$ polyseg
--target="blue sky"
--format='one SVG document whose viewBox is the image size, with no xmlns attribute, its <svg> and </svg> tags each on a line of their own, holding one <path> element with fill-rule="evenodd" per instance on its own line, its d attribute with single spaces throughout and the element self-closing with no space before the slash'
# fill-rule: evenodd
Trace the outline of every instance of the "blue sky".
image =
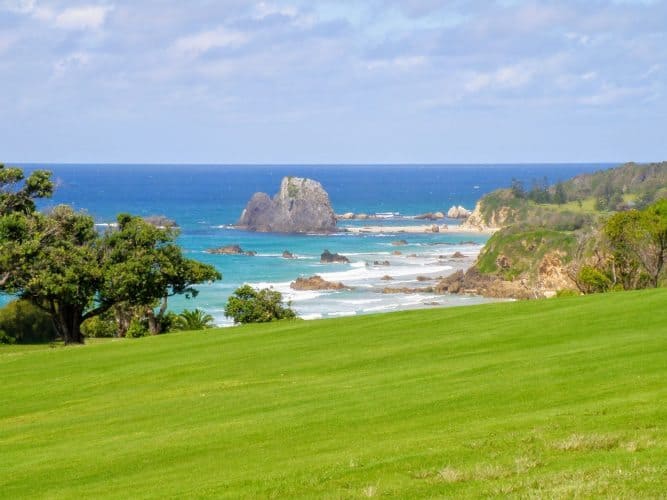
<svg viewBox="0 0 667 500">
<path fill-rule="evenodd" d="M 0 0 L 0 160 L 45 162 L 400 163 L 638 161 L 667 160 L 667 0 L 613 0 L 559 1 L 487 0 L 255 1 L 228 0 L 152 1 L 94 0 L 70 1 Z"/>
</svg>

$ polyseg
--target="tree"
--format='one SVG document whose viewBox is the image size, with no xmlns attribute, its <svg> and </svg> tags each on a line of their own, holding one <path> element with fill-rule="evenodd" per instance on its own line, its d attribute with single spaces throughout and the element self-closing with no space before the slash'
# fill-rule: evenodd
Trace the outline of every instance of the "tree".
<svg viewBox="0 0 667 500">
<path fill-rule="evenodd" d="M 14 167 L 8 167 L 0 162 L 0 216 L 2 216 L 16 212 L 24 214 L 28 214 L 35 211 L 35 199 L 48 198 L 52 196 L 54 188 L 54 184 L 51 180 L 51 173 L 45 170 L 34 170 L 26 180 L 22 169 Z"/>
<path fill-rule="evenodd" d="M 222 278 L 215 268 L 184 257 L 180 248 L 174 242 L 178 232 L 173 228 L 157 228 L 139 218 L 124 214 L 118 216 L 118 227 L 103 234 L 96 232 L 92 218 L 65 205 L 57 206 L 48 214 L 36 213 L 33 199 L 49 195 L 52 190 L 49 173 L 32 174 L 21 188 L 11 189 L 23 178 L 16 169 L 0 170 L 0 273 L 0 292 L 10 293 L 30 301 L 50 314 L 59 335 L 67 343 L 83 343 L 82 322 L 105 312 L 117 304 L 144 307 L 151 333 L 159 333 L 169 297 L 180 293 L 193 298 L 197 293 L 194 284 Z M 159 304 L 158 313 L 152 310 Z"/>
<path fill-rule="evenodd" d="M 554 203 L 561 205 L 567 203 L 567 197 L 565 189 L 562 182 L 560 182 L 555 186 L 555 190 L 553 198 Z"/>
<path fill-rule="evenodd" d="M 266 288 L 258 291 L 249 285 L 245 285 L 235 290 L 234 294 L 229 299 L 225 311 L 225 316 L 233 318 L 235 323 L 250 323 L 267 322 L 284 319 L 292 319 L 296 317 L 295 313 L 289 306 L 285 307 L 282 303 L 282 294 L 277 291 Z"/>
<path fill-rule="evenodd" d="M 174 328 L 178 330 L 201 330 L 215 327 L 214 326 L 214 319 L 211 315 L 204 312 L 197 308 L 193 310 L 188 310 L 186 309 L 176 316 L 174 323 Z"/>
<path fill-rule="evenodd" d="M 636 288 L 641 287 L 641 273 L 646 275 L 650 286 L 657 287 L 667 258 L 667 200 L 660 200 L 641 211 L 635 210 L 617 213 L 608 219 L 604 227 L 604 233 L 609 243 L 616 273 L 620 267 L 621 275 L 625 278 L 624 286 L 628 288 L 628 277 L 632 278 L 630 288 Z"/>
<path fill-rule="evenodd" d="M 514 197 L 517 198 L 522 199 L 526 197 L 526 193 L 524 187 L 523 182 L 515 178 L 512 178 L 511 185 L 511 191 Z"/>
</svg>

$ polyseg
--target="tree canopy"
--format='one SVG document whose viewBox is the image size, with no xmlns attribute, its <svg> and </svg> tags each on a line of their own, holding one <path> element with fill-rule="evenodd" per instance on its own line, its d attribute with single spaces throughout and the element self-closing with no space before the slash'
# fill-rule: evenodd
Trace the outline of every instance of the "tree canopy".
<svg viewBox="0 0 667 500">
<path fill-rule="evenodd" d="M 233 318 L 235 323 L 247 323 L 270 322 L 275 320 L 288 319 L 292 319 L 296 317 L 295 313 L 288 305 L 287 307 L 282 304 L 282 294 L 277 291 L 266 288 L 258 291 L 249 285 L 245 285 L 236 289 L 234 293 L 229 299 L 225 311 L 225 316 Z"/>
<path fill-rule="evenodd" d="M 22 177 L 10 168 L 6 177 L 0 178 L 3 210 L 0 215 L 0 291 L 16 295 L 31 302 L 49 313 L 59 334 L 66 343 L 82 343 L 81 322 L 103 313 L 118 304 L 143 307 L 151 311 L 161 301 L 159 315 L 165 313 L 168 296 L 183 294 L 190 298 L 198 293 L 193 285 L 222 278 L 214 267 L 184 257 L 180 248 L 174 243 L 178 232 L 173 228 L 158 228 L 137 217 L 122 213 L 117 218 L 117 226 L 102 234 L 96 231 L 92 217 L 65 205 L 58 206 L 45 215 L 35 211 L 33 198 L 50 195 L 53 187 L 48 173 L 41 173 L 35 178 L 29 177 L 22 189 L 5 191 L 4 186 L 15 183 Z M 154 324 L 159 323 L 153 314 Z"/>
</svg>

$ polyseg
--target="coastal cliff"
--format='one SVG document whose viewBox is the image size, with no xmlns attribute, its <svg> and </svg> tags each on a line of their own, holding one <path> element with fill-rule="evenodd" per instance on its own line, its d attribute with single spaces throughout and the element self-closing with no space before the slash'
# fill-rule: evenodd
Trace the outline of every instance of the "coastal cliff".
<svg viewBox="0 0 667 500">
<path fill-rule="evenodd" d="M 599 232 L 604 220 L 615 212 L 643 208 L 659 199 L 667 197 L 667 162 L 640 165 L 631 163 L 585 175 L 551 185 L 544 181 L 535 182 L 531 190 L 525 190 L 520 182 L 514 181 L 511 188 L 497 190 L 485 195 L 462 227 L 481 230 L 497 229 L 496 233 L 489 239 L 474 265 L 466 273 L 458 273 L 439 283 L 437 291 L 453 293 L 473 293 L 490 297 L 523 298 L 550 297 L 563 290 L 584 290 L 578 273 L 585 267 L 598 267 L 606 258 L 604 245 L 599 245 Z"/>
<path fill-rule="evenodd" d="M 282 179 L 279 192 L 271 199 L 266 193 L 255 193 L 250 200 L 243 211 L 237 223 L 237 227 L 251 231 L 264 232 L 290 233 L 324 233 L 333 232 L 336 227 L 336 218 L 327 193 L 320 183 L 311 179 L 294 177 L 286 177 Z"/>
</svg>

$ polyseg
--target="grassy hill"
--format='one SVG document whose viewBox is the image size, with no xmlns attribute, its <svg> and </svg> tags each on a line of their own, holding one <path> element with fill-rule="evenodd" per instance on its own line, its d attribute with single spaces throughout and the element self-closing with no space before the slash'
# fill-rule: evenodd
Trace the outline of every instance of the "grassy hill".
<svg viewBox="0 0 667 500">
<path fill-rule="evenodd" d="M 658 497 L 667 489 L 667 290 L 648 291 L 380 315 L 322 321 L 275 324 L 129 340 L 108 341 L 75 348 L 10 346 L 0 348 L 0 498 L 192 497 L 305 497 L 548 496 Z"/>
</svg>

